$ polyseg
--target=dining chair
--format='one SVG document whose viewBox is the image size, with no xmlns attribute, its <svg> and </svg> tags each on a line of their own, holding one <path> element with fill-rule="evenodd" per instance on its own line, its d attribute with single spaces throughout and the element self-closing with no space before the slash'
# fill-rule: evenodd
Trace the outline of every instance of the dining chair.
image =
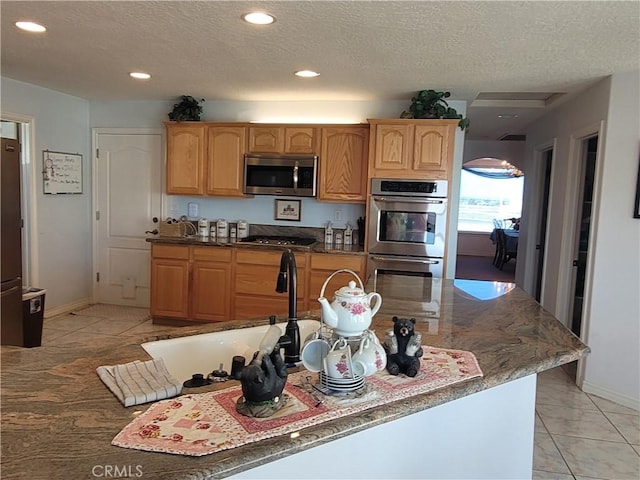
<svg viewBox="0 0 640 480">
<path fill-rule="evenodd" d="M 492 263 L 494 266 L 498 267 L 498 260 L 500 259 L 502 250 L 499 237 L 497 231 L 500 229 L 496 228 L 495 227 L 494 232 L 492 237 L 494 240 L 495 246 L 495 250 L 494 257 Z"/>
<path fill-rule="evenodd" d="M 495 237 L 496 251 L 494 257 L 493 265 L 500 269 L 501 263 L 504 253 L 505 246 L 504 232 L 501 228 L 494 229 Z"/>
<path fill-rule="evenodd" d="M 508 248 L 507 242 L 506 235 L 503 229 L 496 229 L 496 234 L 497 244 L 500 250 L 498 257 L 497 266 L 502 271 L 505 263 L 512 259 L 516 260 L 517 256 L 517 251 L 512 249 Z"/>
</svg>

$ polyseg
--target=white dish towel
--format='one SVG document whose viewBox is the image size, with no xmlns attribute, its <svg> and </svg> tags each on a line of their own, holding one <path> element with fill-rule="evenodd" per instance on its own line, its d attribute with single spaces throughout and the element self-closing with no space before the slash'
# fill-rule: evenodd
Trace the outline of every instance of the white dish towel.
<svg viewBox="0 0 640 480">
<path fill-rule="evenodd" d="M 112 366 L 101 366 L 96 369 L 98 375 L 105 384 L 123 404 L 127 407 L 173 397 L 181 393 L 182 383 L 173 378 L 167 369 L 162 359 L 155 359 L 143 362 L 138 361 Z"/>
</svg>

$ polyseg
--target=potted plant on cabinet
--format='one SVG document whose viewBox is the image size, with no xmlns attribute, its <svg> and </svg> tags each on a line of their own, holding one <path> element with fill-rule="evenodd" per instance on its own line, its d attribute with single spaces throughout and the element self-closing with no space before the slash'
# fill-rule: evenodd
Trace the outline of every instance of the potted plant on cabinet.
<svg viewBox="0 0 640 480">
<path fill-rule="evenodd" d="M 205 101 L 204 99 L 198 100 L 191 96 L 182 95 L 180 103 L 174 104 L 173 109 L 168 115 L 171 121 L 200 121 L 200 116 L 202 112 L 202 107 L 198 104 Z"/>
<path fill-rule="evenodd" d="M 408 110 L 402 112 L 401 118 L 426 119 L 460 119 L 458 126 L 464 131 L 470 126 L 469 118 L 465 118 L 453 108 L 449 106 L 445 98 L 450 97 L 450 92 L 434 91 L 436 90 L 420 90 L 411 100 L 411 104 Z"/>
</svg>

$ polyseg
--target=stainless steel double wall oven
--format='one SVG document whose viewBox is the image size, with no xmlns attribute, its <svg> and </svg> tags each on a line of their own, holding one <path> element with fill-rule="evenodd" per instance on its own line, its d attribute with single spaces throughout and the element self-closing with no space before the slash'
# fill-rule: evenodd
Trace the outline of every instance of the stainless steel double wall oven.
<svg viewBox="0 0 640 480">
<path fill-rule="evenodd" d="M 446 180 L 383 179 L 373 178 L 369 203 L 369 225 L 367 245 L 369 254 L 368 263 L 368 271 L 373 277 L 376 292 L 394 288 L 396 296 L 401 289 L 397 288 L 398 282 L 393 281 L 398 277 L 412 277 L 411 288 L 414 292 L 410 297 L 415 298 L 415 292 L 422 298 L 423 307 L 433 315 L 439 315 L 439 306 L 441 294 L 441 281 L 444 275 L 444 258 L 447 235 L 448 184 Z"/>
</svg>

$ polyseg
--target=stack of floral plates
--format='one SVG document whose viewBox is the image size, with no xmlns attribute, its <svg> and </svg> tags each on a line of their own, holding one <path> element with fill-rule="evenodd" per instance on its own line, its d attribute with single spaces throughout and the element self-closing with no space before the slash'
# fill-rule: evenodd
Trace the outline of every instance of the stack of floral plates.
<svg viewBox="0 0 640 480">
<path fill-rule="evenodd" d="M 335 378 L 330 377 L 323 372 L 320 372 L 320 385 L 335 391 L 344 392 L 349 392 L 357 390 L 363 386 L 365 381 L 365 377 L 361 376 L 357 376 L 353 378 L 345 378 L 341 379 Z"/>
</svg>

